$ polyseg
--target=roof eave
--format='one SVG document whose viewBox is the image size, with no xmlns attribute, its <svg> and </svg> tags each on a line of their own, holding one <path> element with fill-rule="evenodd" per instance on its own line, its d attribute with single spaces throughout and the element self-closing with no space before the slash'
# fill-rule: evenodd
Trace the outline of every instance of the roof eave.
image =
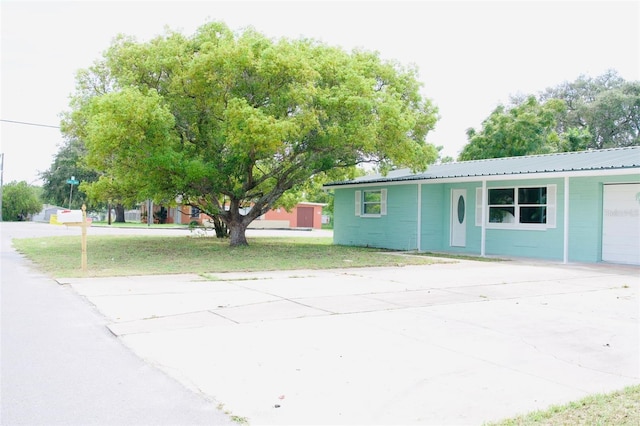
<svg viewBox="0 0 640 426">
<path fill-rule="evenodd" d="M 635 169 L 640 174 L 640 165 L 592 169 L 573 169 L 558 171 L 543 171 L 508 173 L 484 174 L 471 175 L 430 177 L 420 176 L 410 176 L 395 178 L 387 178 L 370 180 L 358 182 L 351 181 L 330 183 L 322 186 L 327 189 L 345 188 L 360 186 L 394 185 L 412 183 L 447 183 L 452 182 L 485 181 L 506 180 L 504 179 L 515 180 L 568 177 L 601 176 L 627 175 Z"/>
</svg>

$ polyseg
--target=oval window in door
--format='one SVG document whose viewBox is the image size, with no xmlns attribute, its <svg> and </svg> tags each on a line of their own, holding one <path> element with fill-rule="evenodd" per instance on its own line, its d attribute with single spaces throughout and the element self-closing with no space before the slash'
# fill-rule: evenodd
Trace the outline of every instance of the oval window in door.
<svg viewBox="0 0 640 426">
<path fill-rule="evenodd" d="M 458 220 L 461 225 L 464 221 L 465 215 L 465 204 L 464 197 L 460 194 L 457 206 Z"/>
</svg>

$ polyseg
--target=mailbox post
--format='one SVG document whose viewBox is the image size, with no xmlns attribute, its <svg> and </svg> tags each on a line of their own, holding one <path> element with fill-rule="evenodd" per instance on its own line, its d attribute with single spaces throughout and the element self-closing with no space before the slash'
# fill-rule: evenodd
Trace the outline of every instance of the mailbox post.
<svg viewBox="0 0 640 426">
<path fill-rule="evenodd" d="M 87 273 L 87 229 L 90 225 L 90 223 L 86 217 L 86 205 L 82 204 L 82 210 L 59 210 L 57 216 L 57 221 L 68 226 L 77 226 L 81 227 L 81 265 L 83 273 Z"/>
</svg>

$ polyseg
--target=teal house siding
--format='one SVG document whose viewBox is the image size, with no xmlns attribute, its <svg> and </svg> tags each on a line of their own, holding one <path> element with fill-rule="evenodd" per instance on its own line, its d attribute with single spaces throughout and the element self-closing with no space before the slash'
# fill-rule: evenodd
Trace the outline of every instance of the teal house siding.
<svg viewBox="0 0 640 426">
<path fill-rule="evenodd" d="M 444 185 L 440 184 L 426 184 L 421 186 L 421 244 L 420 251 L 440 251 L 444 250 L 444 236 L 443 227 L 444 213 L 442 206 L 445 201 Z"/>
<path fill-rule="evenodd" d="M 588 178 L 575 178 L 570 180 L 569 190 L 570 194 L 569 215 L 569 252 L 571 261 L 588 262 L 596 262 L 601 260 L 602 234 L 602 198 L 603 186 L 601 178 L 586 177 Z"/>
<path fill-rule="evenodd" d="M 387 187 L 387 216 L 385 216 L 386 224 L 389 240 L 394 242 L 392 248 L 403 250 L 416 250 L 418 242 L 417 234 L 418 228 L 417 216 L 418 190 L 417 185 L 396 185 Z"/>
<path fill-rule="evenodd" d="M 341 189 L 334 192 L 334 216 L 336 219 L 334 225 L 334 243 L 340 245 L 361 245 L 359 237 L 360 231 L 358 217 L 354 215 L 355 197 L 355 189 Z"/>
<path fill-rule="evenodd" d="M 421 251 L 443 251 L 477 255 L 481 253 L 481 226 L 476 226 L 476 206 L 481 200 L 476 200 L 476 188 L 482 187 L 482 182 L 440 184 L 422 184 L 422 214 Z M 543 180 L 510 180 L 489 182 L 486 189 L 499 188 L 543 186 L 554 183 L 557 187 L 556 196 L 556 228 L 540 230 L 506 229 L 486 229 L 486 254 L 490 255 L 509 254 L 513 256 L 563 260 L 563 220 L 564 208 L 562 203 L 564 195 L 562 179 L 545 179 Z M 451 216 L 451 194 L 453 189 L 463 189 L 467 191 L 466 220 L 466 247 L 455 247 L 450 245 Z"/>
<path fill-rule="evenodd" d="M 397 250 L 417 250 L 417 201 L 418 197 L 416 185 L 392 185 L 390 186 L 376 186 L 364 188 L 339 190 L 335 192 L 334 215 L 341 219 L 335 221 L 334 230 L 334 244 L 349 245 L 385 248 Z M 372 190 L 387 189 L 387 214 L 376 216 L 355 215 L 356 198 L 355 191 Z"/>
<path fill-rule="evenodd" d="M 562 262 L 600 262 L 604 259 L 609 262 L 638 264 L 639 257 L 629 256 L 639 251 L 640 229 L 634 220 L 638 215 L 640 200 L 640 146 L 596 151 L 588 151 L 484 160 L 433 165 L 426 172 L 415 174 L 408 170 L 395 170 L 384 176 L 365 176 L 354 180 L 325 185 L 335 190 L 335 209 L 334 240 L 336 244 L 376 247 L 400 250 L 411 250 L 543 259 Z M 381 189 L 386 191 L 386 214 L 366 216 L 355 214 L 356 194 Z M 486 214 L 500 214 L 502 223 L 488 221 L 481 223 L 483 185 L 487 191 L 487 201 L 491 189 L 515 189 L 512 194 L 503 194 L 504 198 L 495 198 L 492 206 L 484 206 Z M 542 192 L 532 191 L 518 195 L 517 188 L 532 188 L 546 187 L 546 201 L 540 202 Z M 547 220 L 540 222 L 534 214 L 545 212 Z M 604 216 L 604 210 L 621 213 Z M 465 223 L 460 218 L 460 211 L 464 211 Z M 464 196 L 464 210 L 460 200 Z M 538 208 L 543 205 L 547 208 L 543 211 Z"/>
<path fill-rule="evenodd" d="M 564 218 L 564 186 L 563 179 L 536 179 L 534 180 L 508 180 L 487 182 L 487 189 L 498 188 L 525 187 L 535 187 L 551 185 L 556 185 L 555 210 L 555 228 L 537 229 L 493 229 L 491 224 L 487 224 L 486 235 L 486 255 L 508 255 L 516 257 L 523 257 L 538 258 L 550 260 L 563 260 Z"/>
<path fill-rule="evenodd" d="M 563 247 L 562 234 L 559 239 L 546 233 L 554 233 L 551 230 L 541 231 L 499 230 L 491 230 L 491 232 L 487 231 L 486 246 L 486 255 L 522 257 L 536 258 L 562 261 L 563 257 Z M 555 244 L 549 240 L 558 240 Z"/>
</svg>

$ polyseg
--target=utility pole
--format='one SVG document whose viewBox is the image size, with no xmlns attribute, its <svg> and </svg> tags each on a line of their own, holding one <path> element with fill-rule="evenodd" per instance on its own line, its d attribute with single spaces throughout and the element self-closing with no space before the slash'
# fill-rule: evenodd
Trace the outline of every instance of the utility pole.
<svg viewBox="0 0 640 426">
<path fill-rule="evenodd" d="M 4 153 L 0 153 L 0 222 L 2 222 L 2 207 L 3 187 L 3 175 L 4 157 Z"/>
</svg>

